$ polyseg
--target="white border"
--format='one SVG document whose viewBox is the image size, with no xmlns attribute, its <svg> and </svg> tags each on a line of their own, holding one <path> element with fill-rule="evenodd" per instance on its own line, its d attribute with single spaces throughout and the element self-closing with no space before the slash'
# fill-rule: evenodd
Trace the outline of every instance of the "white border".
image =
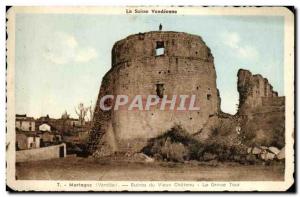
<svg viewBox="0 0 300 197">
<path fill-rule="evenodd" d="M 211 15 L 220 14 L 225 15 L 229 14 L 242 15 L 257 15 L 259 11 L 259 15 L 272 15 L 280 13 L 285 17 L 286 24 L 285 29 L 285 56 L 284 60 L 285 70 L 284 69 L 285 81 L 286 111 L 286 137 L 287 143 L 286 150 L 292 151 L 293 140 L 292 135 L 294 124 L 293 107 L 294 109 L 294 90 L 293 86 L 294 72 L 293 74 L 294 66 L 294 53 L 293 48 L 294 44 L 293 35 L 294 31 L 293 22 L 293 14 L 285 8 L 268 8 L 263 10 L 252 8 L 242 8 L 242 12 L 236 12 L 236 8 L 224 8 L 220 7 L 210 8 L 198 8 L 192 7 L 186 8 L 176 8 L 182 14 L 200 14 Z M 240 182 L 242 185 L 239 190 L 244 191 L 254 190 L 267 191 L 282 191 L 288 188 L 293 181 L 292 178 L 292 172 L 294 171 L 293 160 L 293 154 L 287 154 L 286 163 L 288 165 L 285 176 L 285 182 Z M 47 191 L 51 190 L 56 191 L 59 189 L 53 185 L 53 188 L 51 185 L 58 182 L 48 181 L 22 181 L 15 181 L 13 176 L 8 176 L 7 184 L 18 190 L 29 190 Z M 9 131 L 14 130 L 14 89 L 13 91 L 14 83 L 13 77 L 14 61 L 14 56 L 13 52 L 8 60 L 9 67 L 8 72 L 7 86 L 9 90 L 7 104 L 9 108 L 7 116 L 8 120 L 7 124 L 7 128 Z M 86 13 L 99 13 L 99 8 L 88 7 L 90 8 L 82 7 L 81 8 L 75 7 L 72 8 L 68 7 L 61 7 L 54 10 L 55 13 L 59 12 Z M 13 147 L 8 150 L 7 158 L 8 166 L 7 170 L 10 175 L 14 175 L 14 151 L 14 146 L 10 146 Z M 43 8 L 28 8 L 16 7 L 12 10 L 19 12 L 26 12 L 44 13 L 50 11 Z M 100 9 L 102 14 L 113 14 L 124 13 L 124 8 L 114 7 Z M 12 31 L 9 35 L 9 46 L 14 46 L 14 25 L 10 26 Z M 7 137 L 7 142 L 14 144 L 14 131 L 9 135 Z M 14 24 L 14 14 L 11 14 L 8 20 Z M 213 188 L 209 191 L 215 191 L 221 188 Z M 84 188 L 77 188 L 77 191 L 83 191 Z M 121 190 L 125 189 L 128 190 L 128 188 L 117 188 Z M 9 48 L 9 51 L 12 52 L 13 48 Z M 63 189 L 68 191 L 68 187 Z M 75 191 L 73 187 L 71 191 Z M 105 191 L 105 188 L 100 189 Z M 82 184 L 84 181 L 80 181 Z M 230 190 L 228 187 L 226 190 Z"/>
</svg>

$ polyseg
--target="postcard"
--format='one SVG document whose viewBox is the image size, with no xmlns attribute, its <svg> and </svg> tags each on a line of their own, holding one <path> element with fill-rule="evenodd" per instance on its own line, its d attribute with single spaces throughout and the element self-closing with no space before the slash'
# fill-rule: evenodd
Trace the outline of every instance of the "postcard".
<svg viewBox="0 0 300 197">
<path fill-rule="evenodd" d="M 115 191 L 174 192 L 189 191 L 194 192 L 217 191 L 293 191 L 295 166 L 294 149 L 294 79 L 294 12 L 292 7 L 195 7 L 191 6 L 149 7 L 128 6 L 120 7 L 30 7 L 14 6 L 7 8 L 7 114 L 6 167 L 7 187 L 14 191 Z"/>
</svg>

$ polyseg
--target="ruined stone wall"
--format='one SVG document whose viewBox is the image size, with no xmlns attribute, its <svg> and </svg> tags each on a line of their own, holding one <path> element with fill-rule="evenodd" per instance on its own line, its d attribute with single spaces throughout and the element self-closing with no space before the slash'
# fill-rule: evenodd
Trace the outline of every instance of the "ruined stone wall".
<svg viewBox="0 0 300 197">
<path fill-rule="evenodd" d="M 279 97 L 277 92 L 273 91 L 273 87 L 268 82 L 268 80 L 259 75 L 253 75 L 250 71 L 242 69 L 238 71 L 238 82 L 237 86 L 239 93 L 240 100 L 238 113 L 234 116 L 220 112 L 215 116 L 209 117 L 209 119 L 200 132 L 196 133 L 195 137 L 200 141 L 205 143 L 215 139 L 215 143 L 224 143 L 229 146 L 235 144 L 241 144 L 252 147 L 253 146 L 268 146 L 266 147 L 274 146 L 279 148 L 283 148 L 285 144 L 285 97 Z"/>
<path fill-rule="evenodd" d="M 110 145 L 114 147 L 114 150 L 124 149 L 135 146 L 131 142 L 135 143 L 136 139 L 140 139 L 140 141 L 154 137 L 166 131 L 176 124 L 181 124 L 185 129 L 191 133 L 195 133 L 201 129 L 211 115 L 217 114 L 220 110 L 220 100 L 216 86 L 216 74 L 212 55 L 209 49 L 199 36 L 192 35 L 184 33 L 158 31 L 160 32 L 150 32 L 133 35 L 117 42 L 112 49 L 112 67 L 102 83 L 98 99 L 97 106 L 99 102 L 100 97 L 108 93 L 116 95 L 128 95 L 130 99 L 137 95 L 156 95 L 157 84 L 163 84 L 164 93 L 170 100 L 173 95 L 196 95 L 196 106 L 200 107 L 200 111 L 162 111 L 158 109 L 151 109 L 148 111 L 139 111 L 137 110 L 129 111 L 125 109 L 116 111 L 104 112 L 98 107 L 96 107 L 95 113 L 94 126 L 91 136 L 94 138 L 103 138 L 99 141 L 108 141 Z M 163 43 L 164 50 L 164 54 L 157 57 L 156 52 L 157 45 Z M 96 140 L 92 141 L 93 147 L 103 147 Z"/>
<path fill-rule="evenodd" d="M 242 132 L 245 137 L 246 141 L 251 144 L 256 144 L 266 146 L 275 146 L 281 148 L 284 146 L 285 140 L 285 97 L 283 96 L 279 97 L 277 92 L 273 90 L 273 86 L 269 84 L 268 80 L 260 75 L 252 75 L 251 71 L 245 70 L 239 70 L 238 75 L 238 89 L 240 97 L 240 101 L 239 106 L 238 115 L 243 118 L 242 125 L 241 123 Z"/>
<path fill-rule="evenodd" d="M 247 70 L 240 69 L 238 72 L 238 84 L 237 86 L 239 94 L 239 106 L 238 115 L 242 115 L 251 111 L 255 111 L 257 107 L 264 106 L 262 105 L 268 105 L 268 102 L 272 103 L 276 100 L 280 99 L 277 92 L 273 91 L 273 87 L 272 86 L 268 81 L 267 79 L 258 74 L 254 75 L 249 71 Z M 264 104 L 263 103 L 264 100 Z"/>
<path fill-rule="evenodd" d="M 88 151 L 91 155 L 95 153 L 99 155 L 96 156 L 103 156 L 111 154 L 115 151 L 116 151 L 116 142 L 114 138 L 112 138 L 113 134 L 112 125 L 112 115 L 110 111 L 104 111 L 100 109 L 100 100 L 103 96 L 108 95 L 112 95 L 113 93 L 113 85 L 112 70 L 110 70 L 102 79 L 102 81 L 97 100 L 94 112 L 91 130 L 87 142 L 88 147 Z"/>
<path fill-rule="evenodd" d="M 250 71 L 241 69 L 238 72 L 238 82 L 237 87 L 240 99 L 238 113 L 234 116 L 222 113 L 220 109 L 221 100 L 216 85 L 216 74 L 212 55 L 210 50 L 199 36 L 176 32 L 164 32 L 160 31 L 135 34 L 115 43 L 112 50 L 112 68 L 103 78 L 94 115 L 93 123 L 88 142 L 89 151 L 96 157 L 109 155 L 115 152 L 131 152 L 140 151 L 146 144 L 149 139 L 157 136 L 168 130 L 176 124 L 180 124 L 184 129 L 201 141 L 205 141 L 219 136 L 219 140 L 224 141 L 229 140 L 227 144 L 245 144 L 249 146 L 257 145 L 283 147 L 285 142 L 285 97 L 279 97 L 277 93 L 267 79 L 258 74 L 254 76 Z M 170 100 L 173 95 L 196 95 L 196 106 L 200 107 L 200 111 L 162 111 L 157 108 L 152 108 L 148 111 L 127 110 L 126 107 L 119 110 L 101 111 L 99 101 L 105 95 L 128 95 L 130 100 L 137 95 L 157 95 L 157 84 L 163 85 L 164 93 Z M 158 44 L 165 49 L 162 54 L 157 55 L 156 50 Z"/>
</svg>

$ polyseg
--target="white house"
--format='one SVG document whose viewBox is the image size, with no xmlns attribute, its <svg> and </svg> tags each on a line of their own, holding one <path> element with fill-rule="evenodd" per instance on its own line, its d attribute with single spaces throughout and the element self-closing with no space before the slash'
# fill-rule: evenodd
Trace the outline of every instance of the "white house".
<svg viewBox="0 0 300 197">
<path fill-rule="evenodd" d="M 51 129 L 51 126 L 48 124 L 44 123 L 39 126 L 39 131 L 49 131 L 50 133 Z"/>
<path fill-rule="evenodd" d="M 16 127 L 18 130 L 25 131 L 35 131 L 35 121 L 33 117 L 27 117 L 25 113 L 25 115 L 18 115 L 17 113 L 16 118 Z"/>
</svg>

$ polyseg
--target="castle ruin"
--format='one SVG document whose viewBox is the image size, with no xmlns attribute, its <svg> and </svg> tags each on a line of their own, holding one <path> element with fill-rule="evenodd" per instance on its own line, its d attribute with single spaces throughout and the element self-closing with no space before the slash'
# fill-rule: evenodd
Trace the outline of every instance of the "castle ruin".
<svg viewBox="0 0 300 197">
<path fill-rule="evenodd" d="M 93 128 L 90 134 L 90 139 L 88 144 L 90 153 L 97 152 L 98 156 L 108 155 L 117 151 L 123 152 L 132 151 L 137 151 L 144 147 L 149 139 L 157 136 L 169 129 L 175 124 L 179 124 L 191 134 L 195 134 L 203 129 L 211 117 L 217 117 L 221 113 L 220 106 L 221 102 L 216 84 L 216 74 L 213 55 L 210 50 L 201 37 L 181 32 L 161 31 L 154 31 L 150 32 L 142 33 L 131 35 L 115 43 L 112 49 L 112 67 L 103 78 L 98 97 L 94 114 Z M 115 110 L 103 111 L 99 106 L 100 99 L 105 95 L 127 95 L 130 97 L 137 95 L 156 95 L 161 98 L 167 96 L 169 100 L 174 95 L 196 95 L 196 105 L 201 108 L 197 111 L 184 111 L 180 112 L 176 111 L 161 110 L 156 108 L 141 111 L 137 110 Z M 239 70 L 238 89 L 240 96 L 239 114 L 247 114 L 249 110 L 261 105 L 266 102 L 271 103 L 270 99 L 277 97 L 277 93 L 273 91 L 271 86 L 268 81 L 260 76 L 253 76 L 249 71 Z"/>
</svg>

